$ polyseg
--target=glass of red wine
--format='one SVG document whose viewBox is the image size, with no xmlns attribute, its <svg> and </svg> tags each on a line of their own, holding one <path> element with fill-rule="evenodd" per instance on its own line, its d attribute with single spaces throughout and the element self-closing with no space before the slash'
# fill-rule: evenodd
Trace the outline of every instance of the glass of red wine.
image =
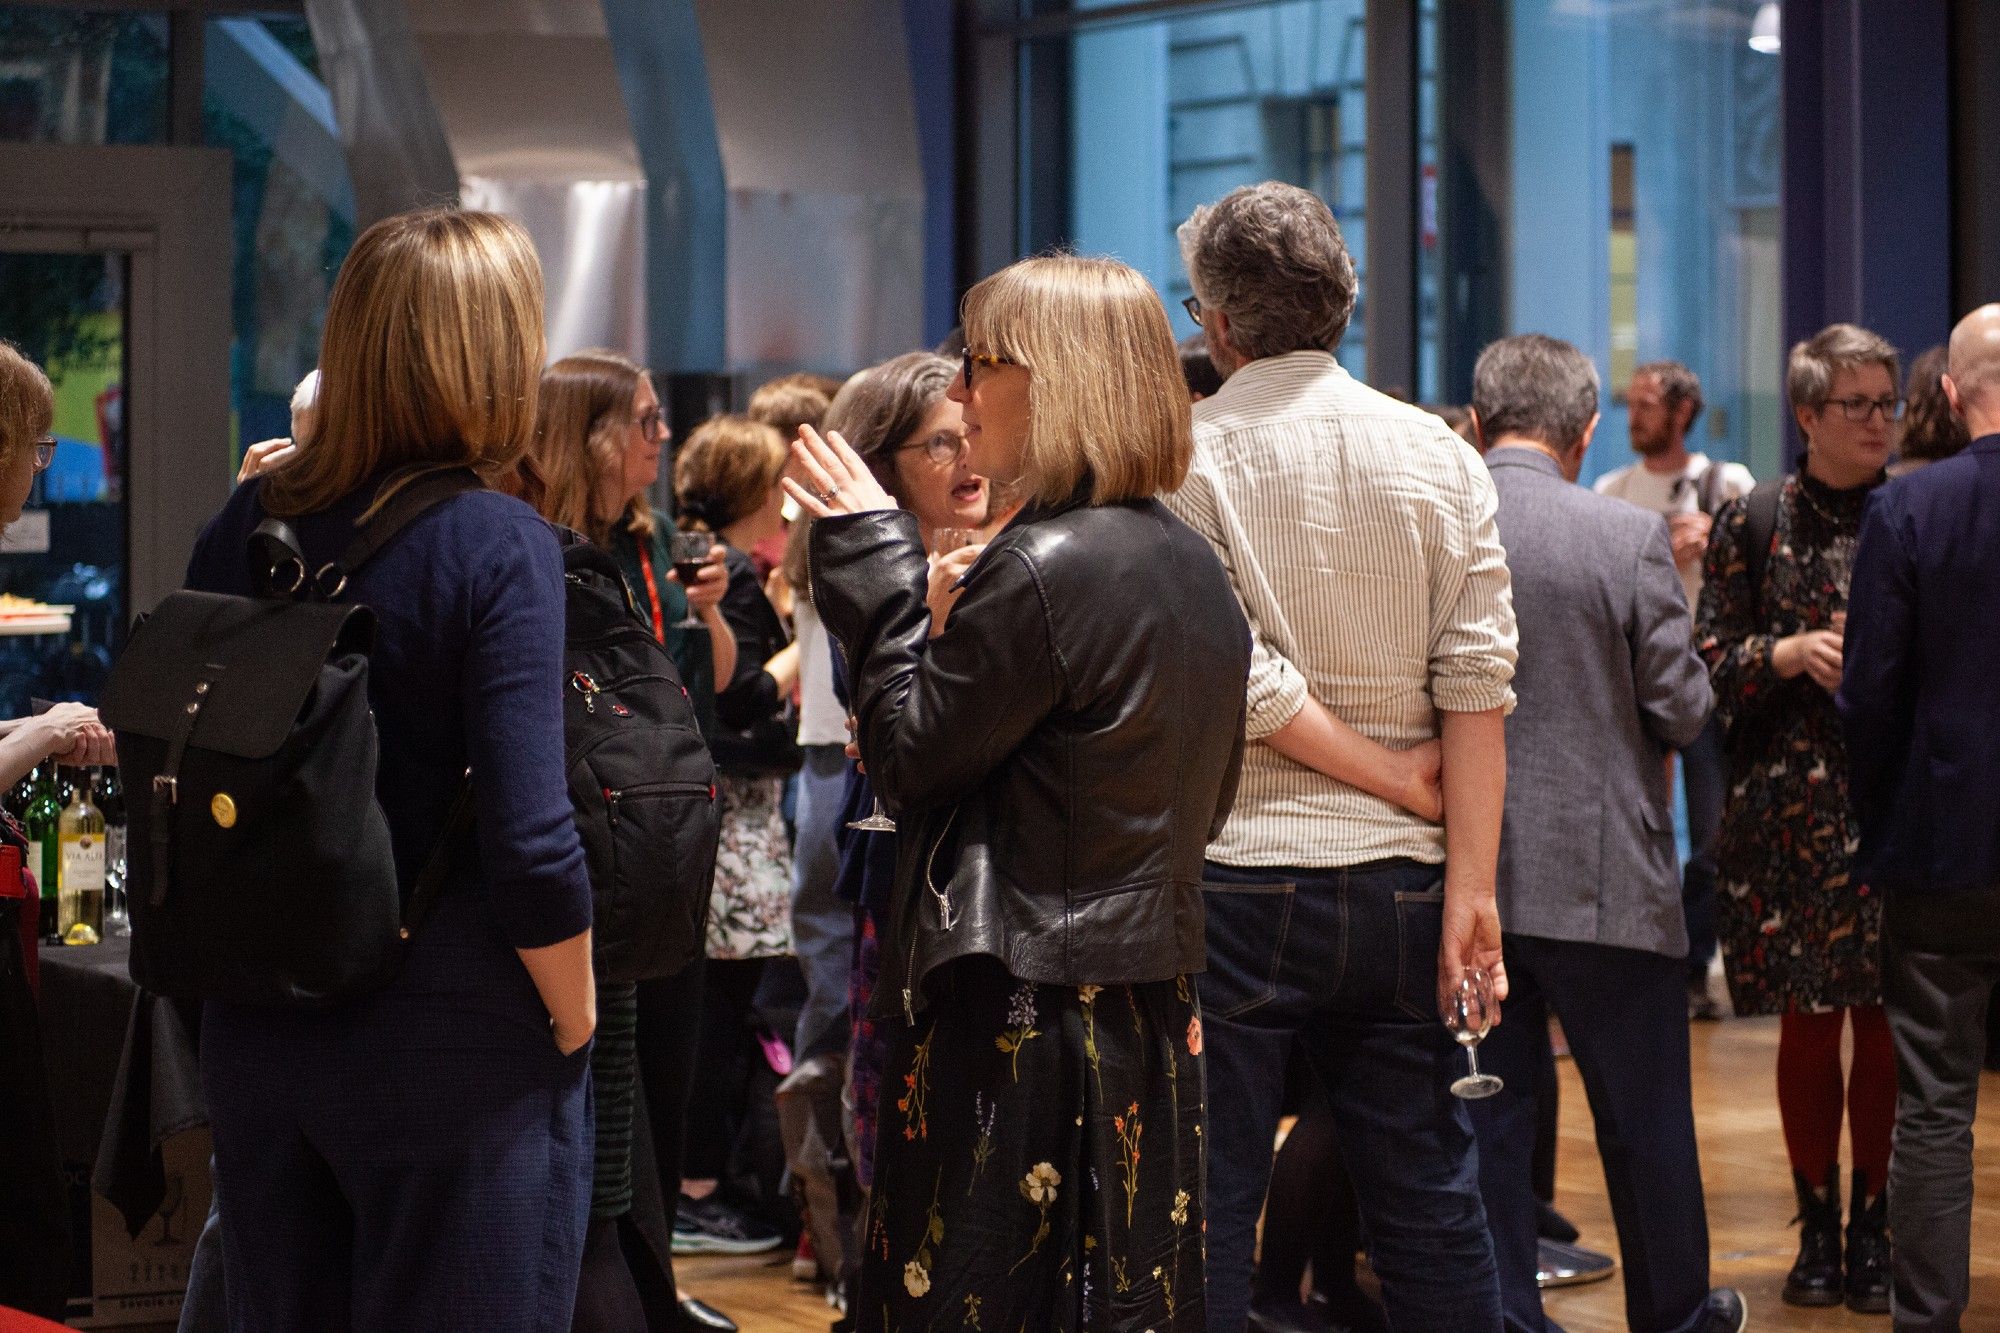
<svg viewBox="0 0 2000 1333">
<path fill-rule="evenodd" d="M 715 544 L 712 534 L 704 531 L 676 531 L 671 538 L 670 553 L 673 568 L 685 591 L 690 592 L 709 562 L 709 556 Z M 690 602 L 690 609 L 684 618 L 674 623 L 674 627 L 687 629 L 704 627 L 704 623 L 693 611 Z"/>
</svg>

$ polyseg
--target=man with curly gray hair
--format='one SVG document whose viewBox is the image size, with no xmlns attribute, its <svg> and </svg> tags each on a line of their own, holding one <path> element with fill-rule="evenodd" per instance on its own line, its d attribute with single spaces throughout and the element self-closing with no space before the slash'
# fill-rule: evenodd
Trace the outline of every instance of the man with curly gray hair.
<svg viewBox="0 0 2000 1333">
<path fill-rule="evenodd" d="M 1492 481 L 1475 452 L 1438 418 L 1359 384 L 1333 357 L 1357 295 L 1354 267 L 1330 209 L 1307 190 L 1266 182 L 1197 210 L 1178 233 L 1194 292 L 1188 303 L 1225 383 L 1195 407 L 1195 460 L 1172 506 L 1218 550 L 1254 631 L 1243 771 L 1234 813 L 1207 851 L 1207 971 L 1199 978 L 1210 1086 L 1229 1090 L 1210 1102 L 1208 1328 L 1240 1333 L 1246 1322 L 1255 1229 L 1269 1180 L 1287 1058 L 1296 1040 L 1327 1087 L 1393 1326 L 1496 1331 L 1501 1305 L 1465 1109 L 1439 1092 L 1455 1075 L 1455 1043 L 1439 1019 L 1440 998 L 1480 971 L 1497 1001 L 1506 991 L 1494 887 L 1505 779 L 1504 714 L 1511 706 L 1516 634 Z"/>
</svg>

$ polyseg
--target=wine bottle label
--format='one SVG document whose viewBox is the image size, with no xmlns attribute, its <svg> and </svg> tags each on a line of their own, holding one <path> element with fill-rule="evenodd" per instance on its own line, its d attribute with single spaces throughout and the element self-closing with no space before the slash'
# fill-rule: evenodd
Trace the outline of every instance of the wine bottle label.
<svg viewBox="0 0 2000 1333">
<path fill-rule="evenodd" d="M 62 840 L 62 889 L 63 893 L 80 892 L 103 892 L 105 880 L 105 845 L 101 835 L 90 834 L 77 837 L 67 837 Z"/>
<path fill-rule="evenodd" d="M 41 881 L 46 879 L 43 855 L 43 846 L 39 840 L 31 840 L 28 845 L 27 858 L 25 864 L 28 871 L 36 877 L 39 893 L 45 897 L 54 897 L 57 885 Z"/>
</svg>

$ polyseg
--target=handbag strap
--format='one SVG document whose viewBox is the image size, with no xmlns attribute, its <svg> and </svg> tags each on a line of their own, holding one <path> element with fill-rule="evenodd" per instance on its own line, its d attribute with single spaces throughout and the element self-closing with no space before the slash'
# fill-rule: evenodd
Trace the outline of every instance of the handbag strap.
<svg viewBox="0 0 2000 1333">
<path fill-rule="evenodd" d="M 1779 508 L 1784 481 L 1780 478 L 1757 483 L 1745 501 L 1745 544 L 1743 553 L 1752 595 L 1757 624 L 1765 627 L 1764 584 L 1765 570 L 1774 545 Z"/>
</svg>

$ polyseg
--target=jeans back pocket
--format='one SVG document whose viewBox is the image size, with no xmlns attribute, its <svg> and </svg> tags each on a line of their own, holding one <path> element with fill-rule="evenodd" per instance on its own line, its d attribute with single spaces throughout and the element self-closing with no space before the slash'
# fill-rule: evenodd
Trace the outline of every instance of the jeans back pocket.
<svg viewBox="0 0 2000 1333">
<path fill-rule="evenodd" d="M 1198 982 L 1203 1012 L 1222 1020 L 1242 1016 L 1275 999 L 1297 886 L 1289 881 L 1242 883 L 1206 879 L 1202 886 L 1205 912 L 1206 968 Z"/>
<path fill-rule="evenodd" d="M 1441 945 L 1444 892 L 1441 882 L 1429 889 L 1397 890 L 1394 895 L 1397 930 L 1397 977 L 1395 1003 L 1398 1010 L 1416 1021 L 1440 1021 L 1437 993 L 1437 961 Z"/>
</svg>

